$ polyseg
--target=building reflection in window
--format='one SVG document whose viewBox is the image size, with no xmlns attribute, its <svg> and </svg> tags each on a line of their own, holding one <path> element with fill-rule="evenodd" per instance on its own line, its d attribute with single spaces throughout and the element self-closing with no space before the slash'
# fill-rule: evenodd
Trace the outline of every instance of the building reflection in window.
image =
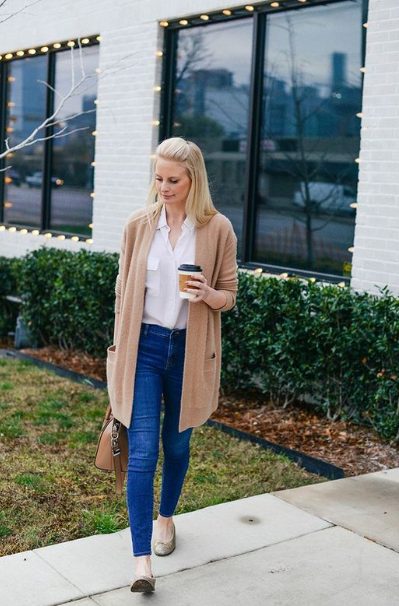
<svg viewBox="0 0 399 606">
<path fill-rule="evenodd" d="M 182 136 L 197 143 L 203 151 L 209 175 L 212 196 L 216 207 L 230 218 L 238 237 L 240 251 L 245 187 L 245 167 L 251 61 L 252 29 L 252 19 L 245 19 L 232 22 L 178 31 L 178 57 L 177 61 L 173 131 L 173 136 Z"/>
<path fill-rule="evenodd" d="M 96 125 L 96 107 L 95 103 L 97 91 L 96 69 L 98 65 L 99 46 L 82 48 L 83 63 L 86 76 L 82 84 L 65 104 L 57 118 L 58 122 L 56 132 L 66 126 L 70 134 L 53 140 L 52 145 L 51 229 L 58 231 L 89 235 L 91 230 L 93 199 L 91 195 L 93 191 L 93 169 L 95 137 L 93 133 Z M 71 50 L 67 50 L 56 54 L 56 71 L 55 86 L 57 91 L 64 95 L 70 89 L 72 76 Z M 74 50 L 74 60 L 75 82 L 82 78 L 78 49 Z"/>
<path fill-rule="evenodd" d="M 10 147 L 24 140 L 37 127 L 45 120 L 46 87 L 39 80 L 45 81 L 47 73 L 47 56 L 40 56 L 10 62 L 7 67 L 7 108 L 6 133 Z M 3 173 L 4 185 L 4 221 L 9 224 L 35 226 L 41 226 L 41 196 L 42 174 L 44 144 L 40 142 L 9 154 L 6 158 L 6 165 L 11 167 Z M 43 136 L 43 130 L 39 135 Z"/>
<path fill-rule="evenodd" d="M 347 249 L 353 244 L 355 210 L 350 206 L 356 199 L 357 175 L 356 159 L 359 152 L 360 121 L 355 115 L 361 111 L 361 0 L 271 15 L 267 21 L 260 161 L 258 175 L 256 240 L 254 244 L 254 260 L 274 265 L 340 275 L 350 274 L 351 256 Z"/>
</svg>

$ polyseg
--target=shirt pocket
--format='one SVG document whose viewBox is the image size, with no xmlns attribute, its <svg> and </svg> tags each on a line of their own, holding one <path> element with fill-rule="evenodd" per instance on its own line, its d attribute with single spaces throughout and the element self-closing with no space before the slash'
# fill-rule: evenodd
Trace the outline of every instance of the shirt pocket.
<svg viewBox="0 0 399 606">
<path fill-rule="evenodd" d="M 155 257 L 149 256 L 147 260 L 146 285 L 145 285 L 149 295 L 154 296 L 158 296 L 160 291 L 160 270 L 159 265 L 160 261 L 159 257 Z"/>
</svg>

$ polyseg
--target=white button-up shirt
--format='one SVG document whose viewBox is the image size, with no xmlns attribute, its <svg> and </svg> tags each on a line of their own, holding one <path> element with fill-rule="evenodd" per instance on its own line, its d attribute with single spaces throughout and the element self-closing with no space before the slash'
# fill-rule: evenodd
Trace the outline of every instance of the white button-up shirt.
<svg viewBox="0 0 399 606">
<path fill-rule="evenodd" d="M 163 205 L 148 256 L 147 262 L 146 286 L 143 317 L 143 323 L 156 324 L 168 328 L 186 328 L 188 311 L 188 300 L 180 298 L 179 291 L 178 266 L 183 263 L 195 264 L 195 241 L 196 231 L 195 226 L 187 216 L 182 225 L 182 231 L 173 250 L 169 238 L 170 227 L 167 225 L 165 206 Z"/>
</svg>

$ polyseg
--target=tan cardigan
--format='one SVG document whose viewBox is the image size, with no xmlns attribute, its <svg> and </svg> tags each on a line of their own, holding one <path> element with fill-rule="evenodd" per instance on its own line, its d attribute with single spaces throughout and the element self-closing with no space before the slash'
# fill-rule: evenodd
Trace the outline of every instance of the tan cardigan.
<svg viewBox="0 0 399 606">
<path fill-rule="evenodd" d="M 206 223 L 196 228 L 195 264 L 200 265 L 209 285 L 224 292 L 227 298 L 225 306 L 213 311 L 204 301 L 189 303 L 179 431 L 203 424 L 217 407 L 220 382 L 221 356 L 221 311 L 228 310 L 235 306 L 237 287 L 237 239 L 230 220 L 219 212 Z M 123 232 L 118 274 L 115 289 L 115 311 L 114 344 L 107 349 L 107 377 L 109 398 L 114 416 L 128 428 L 131 420 L 137 352 L 144 305 L 147 258 L 158 220 L 159 214 L 151 224 L 148 220 L 146 208 L 133 213 L 128 219 Z"/>
</svg>

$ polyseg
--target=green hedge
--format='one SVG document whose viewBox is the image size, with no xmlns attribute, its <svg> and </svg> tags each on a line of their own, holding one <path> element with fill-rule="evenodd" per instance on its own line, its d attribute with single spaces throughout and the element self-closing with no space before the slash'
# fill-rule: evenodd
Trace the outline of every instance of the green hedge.
<svg viewBox="0 0 399 606">
<path fill-rule="evenodd" d="M 282 404 L 301 399 L 309 401 L 332 419 L 342 418 L 373 426 L 384 438 L 396 438 L 399 427 L 399 301 L 384 288 L 378 296 L 354 291 L 334 285 L 320 285 L 311 280 L 268 278 L 240 272 L 238 305 L 224 317 L 223 334 L 225 362 L 222 371 L 222 383 L 226 390 L 255 389 L 270 396 Z"/>
<path fill-rule="evenodd" d="M 8 333 L 15 330 L 16 319 L 18 312 L 18 306 L 7 301 L 5 296 L 17 293 L 17 281 L 18 269 L 21 263 L 20 259 L 12 258 L 0 257 L 0 337 L 3 338 L 7 337 Z"/>
<path fill-rule="evenodd" d="M 118 269 L 118 254 L 94 253 L 83 250 L 76 253 L 68 251 L 42 247 L 27 254 L 18 264 L 14 282 L 8 284 L 7 290 L 13 293 L 17 292 L 24 301 L 22 315 L 34 339 L 41 344 L 54 344 L 60 347 L 81 350 L 97 356 L 103 356 L 106 348 L 112 340 L 113 330 L 114 285 Z"/>
<path fill-rule="evenodd" d="M 297 400 L 306 400 L 333 419 L 344 418 L 372 426 L 385 438 L 396 438 L 399 428 L 399 301 L 385 289 L 377 296 L 331 285 L 321 285 L 312 280 L 306 281 L 295 278 L 283 279 L 258 276 L 240 271 L 237 307 L 223 315 L 223 354 L 222 385 L 225 391 L 256 390 L 283 404 Z M 0 259 L 0 275 L 3 294 L 17 291 L 24 299 L 23 315 L 34 337 L 41 343 L 82 350 L 95 355 L 104 356 L 106 348 L 112 341 L 113 329 L 114 286 L 118 265 L 118 254 L 83 252 L 75 253 L 43 247 L 18 260 Z M 3 324 L 8 323 L 2 307 Z"/>
</svg>

